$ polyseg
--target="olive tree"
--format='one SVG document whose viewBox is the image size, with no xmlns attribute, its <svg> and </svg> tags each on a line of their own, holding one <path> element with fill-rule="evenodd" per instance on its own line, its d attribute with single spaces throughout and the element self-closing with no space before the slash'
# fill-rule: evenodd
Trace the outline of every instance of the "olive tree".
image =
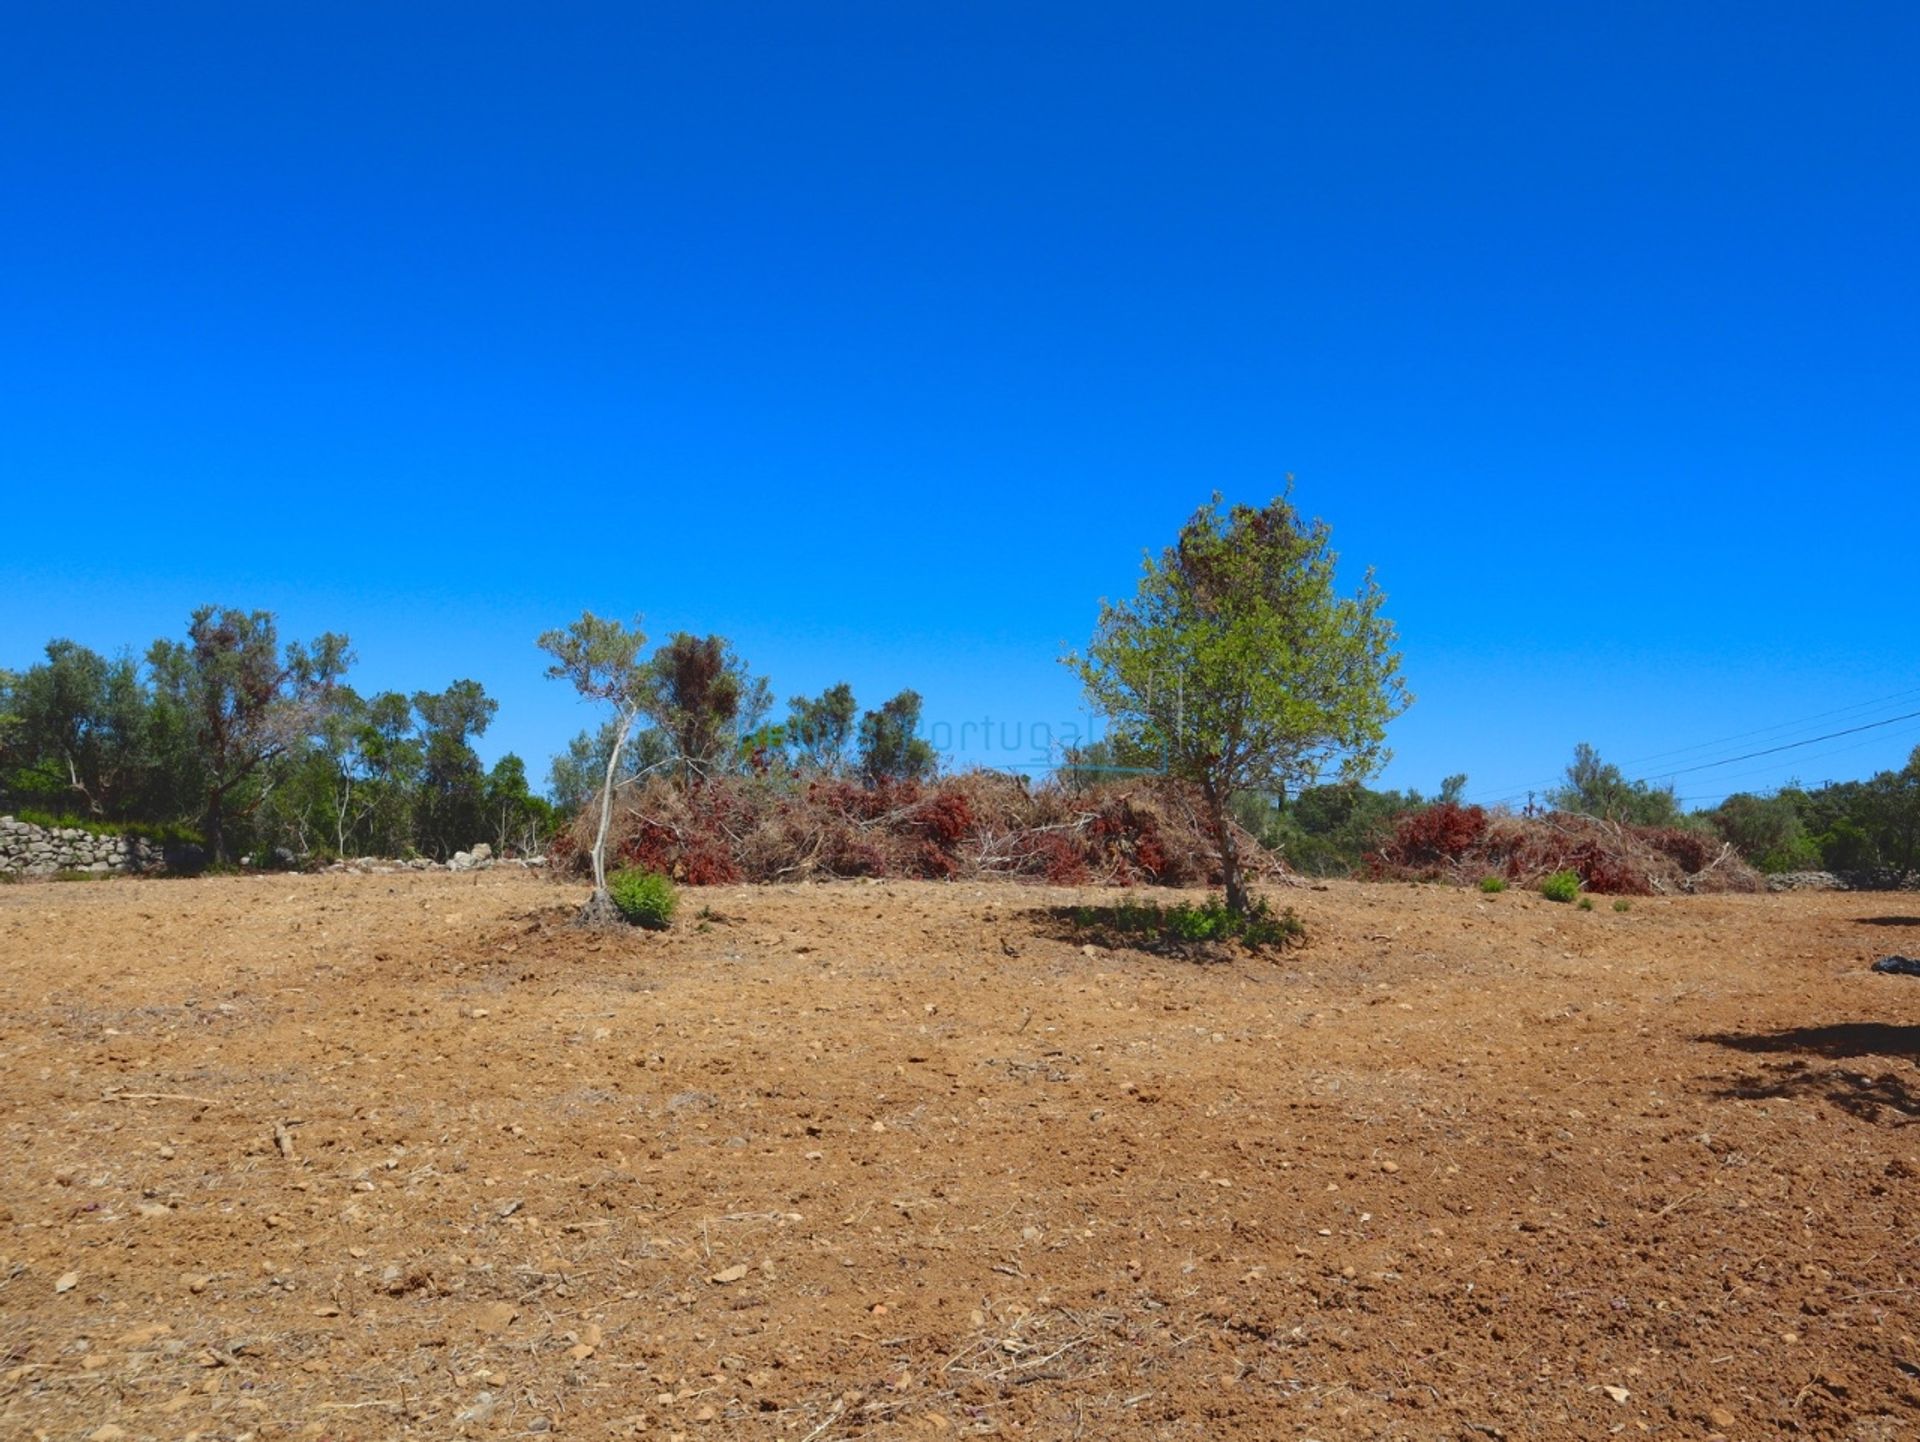
<svg viewBox="0 0 1920 1442">
<path fill-rule="evenodd" d="M 1284 495 L 1259 508 L 1239 504 L 1223 511 L 1218 495 L 1183 526 L 1174 545 L 1146 561 L 1133 600 L 1103 603 L 1088 652 L 1065 656 L 1094 705 L 1111 720 L 1114 738 L 1126 750 L 1158 756 L 1169 774 L 1198 786 L 1217 847 L 1229 911 L 1242 915 L 1249 904 L 1230 815 L 1234 795 L 1249 789 L 1295 792 L 1329 775 L 1360 782 L 1386 762 L 1385 726 L 1412 702 L 1401 681 L 1393 626 L 1380 612 L 1383 596 L 1369 571 L 1352 597 L 1338 594 L 1328 525 L 1302 519 Z"/>
<path fill-rule="evenodd" d="M 546 676 L 570 681 L 583 698 L 609 706 L 613 713 L 607 728 L 610 741 L 599 797 L 599 815 L 591 858 L 595 891 L 578 918 L 583 923 L 600 924 L 618 918 L 607 889 L 605 855 L 621 756 L 636 722 L 652 702 L 652 672 L 639 655 L 647 640 L 637 615 L 632 627 L 585 612 L 565 629 L 545 632 L 537 640 L 540 648 L 554 658 Z"/>
<path fill-rule="evenodd" d="M 339 679 L 353 660 L 347 637 L 325 632 L 309 646 L 293 641 L 281 649 L 272 613 L 205 606 L 190 617 L 187 644 L 156 640 L 148 655 L 160 706 L 178 709 L 202 779 L 203 827 L 208 848 L 216 861 L 227 860 L 232 822 L 250 817 L 263 800 L 277 763 L 311 737 L 332 702 Z"/>
</svg>

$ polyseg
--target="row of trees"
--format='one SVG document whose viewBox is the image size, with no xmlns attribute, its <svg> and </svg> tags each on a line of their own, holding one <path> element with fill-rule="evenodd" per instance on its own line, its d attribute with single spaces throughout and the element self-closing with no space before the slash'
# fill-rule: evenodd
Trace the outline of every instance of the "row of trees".
<svg viewBox="0 0 1920 1442">
<path fill-rule="evenodd" d="M 358 694 L 344 679 L 354 659 L 344 635 L 280 644 L 271 614 L 207 607 L 193 613 L 184 641 L 157 640 L 140 662 L 56 640 L 40 665 L 0 677 L 0 805 L 78 814 L 88 820 L 198 826 L 215 858 L 281 845 L 300 854 L 443 854 L 485 838 L 501 849 L 539 847 L 558 816 L 596 805 L 604 822 L 620 785 L 659 773 L 692 790 L 721 775 L 755 775 L 783 783 L 826 777 L 874 785 L 931 778 L 938 759 L 920 731 L 921 698 L 909 689 L 864 712 L 845 683 L 789 700 L 785 720 L 773 722 L 773 693 L 722 637 L 677 633 L 649 655 L 641 629 L 590 614 L 537 640 L 560 677 L 607 711 L 553 760 L 548 798 L 534 795 L 517 756 L 485 769 L 474 748 L 498 708 L 476 681 L 457 681 L 441 692 Z M 1460 799 L 1467 778 L 1447 777 L 1435 798 L 1365 786 L 1385 758 L 1385 726 L 1409 704 L 1381 594 L 1369 573 L 1350 595 L 1338 593 L 1328 527 L 1302 518 L 1283 495 L 1263 507 L 1204 505 L 1163 552 L 1147 558 L 1135 597 L 1103 606 L 1088 650 L 1064 657 L 1110 725 L 1109 740 L 1069 758 L 1064 780 L 1084 785 L 1114 770 L 1152 770 L 1191 783 L 1204 806 L 1233 912 L 1245 910 L 1234 820 L 1308 871 L 1352 870 L 1405 810 Z M 1911 870 L 1920 865 L 1920 749 L 1904 768 L 1861 781 L 1730 797 L 1711 812 L 1686 813 L 1673 789 L 1627 778 L 1584 743 L 1545 806 L 1649 826 L 1712 829 L 1763 869 Z M 604 896 L 604 846 L 595 846 L 596 897 Z"/>
<path fill-rule="evenodd" d="M 302 854 L 446 854 L 484 839 L 501 848 L 536 846 L 552 827 L 552 807 L 529 790 L 524 764 L 510 753 L 488 770 L 473 749 L 498 707 L 477 681 L 458 680 L 441 692 L 359 694 L 343 680 L 354 659 L 345 635 L 282 643 L 270 613 L 205 606 L 191 615 L 184 640 L 157 639 L 139 660 L 129 653 L 110 658 L 66 639 L 48 644 L 45 660 L 19 673 L 0 672 L 0 807 L 86 823 L 132 826 L 201 841 L 214 861 L 283 848 Z"/>
<path fill-rule="evenodd" d="M 1903 876 L 1920 870 L 1920 748 L 1915 748 L 1902 768 L 1882 771 L 1864 780 L 1829 782 L 1812 789 L 1793 783 L 1771 795 L 1735 794 L 1706 814 L 1719 833 L 1763 872 L 1822 868 L 1843 873 L 1878 873 Z"/>
<path fill-rule="evenodd" d="M 571 682 L 582 699 L 604 707 L 607 717 L 597 729 L 581 732 L 552 766 L 552 794 L 567 813 L 593 807 L 598 817 L 590 856 L 595 887 L 581 918 L 596 923 L 615 919 L 607 888 L 606 849 L 616 793 L 623 786 L 660 771 L 691 789 L 725 775 L 746 773 L 788 781 L 855 775 L 868 784 L 927 779 L 935 772 L 938 757 L 918 733 L 922 699 L 910 689 L 860 716 L 851 686 L 839 682 L 817 697 L 793 697 L 785 724 L 769 724 L 772 690 L 766 679 L 752 676 L 725 638 L 677 633 L 645 659 L 646 636 L 637 615 L 631 625 L 586 611 L 568 627 L 543 633 L 536 642 L 549 657 L 548 677 Z"/>
<path fill-rule="evenodd" d="M 580 734 L 552 763 L 549 795 L 534 794 L 522 759 L 509 752 L 488 769 L 474 749 L 499 708 L 477 680 L 457 680 L 441 691 L 359 693 L 346 680 L 355 657 L 342 634 L 283 643 L 270 613 L 206 606 L 191 616 L 184 639 L 157 639 L 143 655 L 106 656 L 69 640 L 51 641 L 41 662 L 18 672 L 0 671 L 0 807 L 46 819 L 129 827 L 203 843 L 213 860 L 284 851 L 299 855 L 446 855 L 479 841 L 523 853 L 541 848 L 557 822 L 614 782 L 661 770 L 687 783 L 726 773 L 826 775 L 873 782 L 931 777 L 937 757 L 919 733 L 922 700 L 910 689 L 863 713 L 845 682 L 790 701 L 785 722 L 769 723 L 773 693 L 721 637 L 676 634 L 645 659 L 637 632 L 629 632 L 633 709 L 622 724 Z"/>
<path fill-rule="evenodd" d="M 565 631 L 549 632 L 538 640 L 563 675 L 573 680 L 584 696 L 611 708 L 601 726 L 580 732 L 552 762 L 548 789 L 559 810 L 571 814 L 596 800 L 612 765 L 615 784 L 661 772 L 687 783 L 732 774 L 840 777 L 873 783 L 930 778 L 939 758 L 921 735 L 922 698 L 905 689 L 876 708 L 861 712 L 850 684 L 839 682 L 814 697 L 792 696 L 784 722 L 772 722 L 773 692 L 766 678 L 754 676 L 724 637 L 674 634 L 649 657 L 642 655 L 647 640 L 637 617 L 631 626 L 587 613 Z M 583 686 L 581 667 L 612 667 L 618 677 L 588 675 Z"/>
<path fill-rule="evenodd" d="M 1763 872 L 1824 868 L 1838 872 L 1907 874 L 1920 868 L 1920 748 L 1915 748 L 1902 768 L 1884 770 L 1866 779 L 1825 783 L 1813 789 L 1794 782 L 1771 794 L 1735 793 L 1709 809 L 1687 812 L 1672 786 L 1627 779 L 1618 767 L 1604 762 L 1589 744 L 1578 745 L 1563 786 L 1547 794 L 1551 806 L 1633 824 L 1710 830 Z"/>
</svg>

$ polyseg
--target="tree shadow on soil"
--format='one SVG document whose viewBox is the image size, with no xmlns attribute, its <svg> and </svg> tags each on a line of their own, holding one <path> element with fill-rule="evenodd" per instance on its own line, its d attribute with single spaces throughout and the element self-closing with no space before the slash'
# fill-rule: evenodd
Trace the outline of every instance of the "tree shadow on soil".
<svg viewBox="0 0 1920 1442">
<path fill-rule="evenodd" d="M 1717 1078 L 1721 1085 L 1713 1095 L 1722 1100 L 1821 1099 L 1868 1122 L 1888 1121 L 1897 1127 L 1920 1119 L 1920 1089 L 1914 1085 L 1913 1074 L 1890 1071 L 1875 1076 L 1857 1067 L 1815 1064 L 1804 1057 L 1764 1065 L 1757 1071 Z M 1748 1053 L 1808 1053 L 1837 1062 L 1848 1058 L 1920 1059 L 1920 1026 L 1873 1023 L 1848 1023 L 1761 1033 L 1705 1034 L 1694 1039 Z"/>
<path fill-rule="evenodd" d="M 1032 925 L 1034 935 L 1079 946 L 1090 945 L 1113 951 L 1129 951 L 1151 956 L 1207 964 L 1222 964 L 1250 954 L 1250 950 L 1233 941 L 1193 940 L 1140 930 L 1126 909 L 1119 907 L 1056 906 L 1035 909 L 1022 914 Z"/>
<path fill-rule="evenodd" d="M 1764 1033 L 1726 1033 L 1702 1035 L 1696 1040 L 1746 1052 L 1758 1053 L 1803 1052 L 1834 1058 L 1865 1056 L 1920 1058 L 1920 1025 L 1897 1025 L 1869 1022 L 1809 1027 L 1799 1027 Z"/>
<path fill-rule="evenodd" d="M 1857 924 L 1881 927 L 1920 927 L 1920 916 L 1890 915 L 1884 916 L 1857 918 Z"/>
</svg>

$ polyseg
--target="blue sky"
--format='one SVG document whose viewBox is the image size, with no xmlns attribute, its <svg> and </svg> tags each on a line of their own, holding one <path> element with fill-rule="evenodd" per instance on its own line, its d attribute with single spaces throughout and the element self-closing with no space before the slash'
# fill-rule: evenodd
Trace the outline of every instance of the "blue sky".
<svg viewBox="0 0 1920 1442">
<path fill-rule="evenodd" d="M 275 610 L 286 633 L 350 632 L 363 690 L 479 679 L 502 704 L 483 751 L 518 750 L 536 771 L 589 717 L 541 673 L 532 636 L 588 608 L 728 636 L 783 697 L 847 678 L 868 705 L 911 684 L 935 725 L 1003 728 L 966 759 L 1028 761 L 1037 728 L 1087 724 L 1059 655 L 1209 493 L 1263 500 L 1296 474 L 1298 504 L 1327 518 L 1347 565 L 1376 567 L 1419 702 L 1395 727 L 1388 783 L 1429 788 L 1456 770 L 1487 800 L 1552 780 L 1580 739 L 1649 774 L 1916 710 L 1916 459 L 1920 457 L 1920 10 L 1894 5 L 263 5 L 13 5 L 0 55 L 0 517 L 0 664 L 24 665 L 56 634 L 108 649 L 177 633 L 203 600 Z M 1689 797 L 1898 765 L 1920 736 L 1917 719 L 1678 779 Z"/>
</svg>

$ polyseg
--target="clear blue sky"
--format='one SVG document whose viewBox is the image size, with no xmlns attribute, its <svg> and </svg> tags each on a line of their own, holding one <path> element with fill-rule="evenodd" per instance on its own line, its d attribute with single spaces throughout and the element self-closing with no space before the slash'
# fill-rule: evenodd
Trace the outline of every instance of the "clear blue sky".
<svg viewBox="0 0 1920 1442">
<path fill-rule="evenodd" d="M 1347 563 L 1377 567 L 1419 703 L 1395 726 L 1388 783 L 1428 788 L 1458 770 L 1487 798 L 1552 778 L 1583 738 L 1621 762 L 1846 708 L 1836 726 L 1920 709 L 1915 662 L 1920 438 L 1920 10 L 1904 5 L 894 4 L 863 5 L 13 4 L 0 50 L 0 593 L 0 664 L 26 665 L 55 634 L 110 650 L 180 631 L 200 601 L 273 609 L 287 634 L 350 632 L 363 690 L 479 679 L 502 706 L 483 751 L 518 750 L 536 773 L 588 716 L 541 674 L 532 636 L 587 607 L 729 636 L 783 697 L 848 678 L 868 705 L 912 684 L 936 726 L 992 718 L 1013 740 L 967 756 L 1023 762 L 1034 727 L 1085 724 L 1059 655 L 1209 492 L 1262 500 L 1296 472 L 1298 503 L 1328 518 Z M 1689 797 L 1896 765 L 1920 738 L 1920 719 L 1678 780 Z M 1814 719 L 1758 743 L 1833 729 Z"/>
</svg>

